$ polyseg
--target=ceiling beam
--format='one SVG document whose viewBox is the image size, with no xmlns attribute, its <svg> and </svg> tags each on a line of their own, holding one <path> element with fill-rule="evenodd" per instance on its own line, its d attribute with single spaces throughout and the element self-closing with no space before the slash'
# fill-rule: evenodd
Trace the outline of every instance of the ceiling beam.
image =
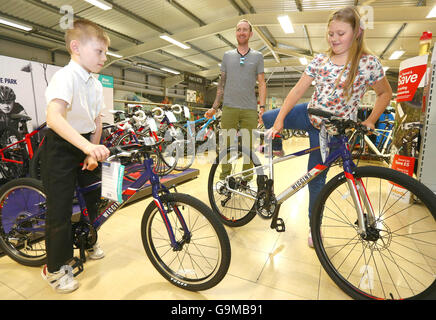
<svg viewBox="0 0 436 320">
<path fill-rule="evenodd" d="M 277 63 L 281 62 L 280 61 L 280 57 L 279 56 L 274 49 L 273 45 L 265 35 L 260 29 L 259 27 L 253 26 L 254 31 L 255 30 L 259 37 L 268 48 L 272 54 Z"/>
<path fill-rule="evenodd" d="M 40 0 L 24 0 L 29 3 L 56 14 L 61 16 L 64 14 L 60 12 L 60 8 L 50 4 L 44 2 Z M 124 40 L 137 44 L 142 43 L 142 42 L 138 40 L 121 33 L 109 28 L 99 25 L 100 27 L 108 33 L 112 34 Z M 74 17 L 78 19 L 83 19 L 81 16 L 74 14 Z"/>
<path fill-rule="evenodd" d="M 269 12 L 260 14 L 249 14 L 231 17 L 223 20 L 216 21 L 207 25 L 176 33 L 172 37 L 181 42 L 187 42 L 201 39 L 224 31 L 233 29 L 236 24 L 241 18 L 245 18 L 251 22 L 254 26 L 278 26 L 277 16 L 283 12 Z M 429 24 L 436 24 L 436 19 L 425 19 L 431 7 L 408 7 L 406 11 L 404 7 L 374 7 L 374 24 L 379 25 L 399 23 L 421 23 L 424 21 Z M 296 12 L 289 12 L 288 14 L 293 22 L 294 26 L 311 25 L 325 25 L 331 12 L 328 10 Z M 137 55 L 141 55 L 168 46 L 167 42 L 159 38 L 156 38 L 139 45 L 130 47 L 118 52 L 127 58 Z"/>
<path fill-rule="evenodd" d="M 194 21 L 201 26 L 207 25 L 206 24 L 206 23 L 184 7 L 176 1 L 174 0 L 167 0 L 168 4 L 169 3 L 189 18 Z M 234 49 L 236 46 L 225 38 L 225 37 L 220 34 L 216 34 L 215 36 L 220 40 L 230 47 Z"/>
</svg>

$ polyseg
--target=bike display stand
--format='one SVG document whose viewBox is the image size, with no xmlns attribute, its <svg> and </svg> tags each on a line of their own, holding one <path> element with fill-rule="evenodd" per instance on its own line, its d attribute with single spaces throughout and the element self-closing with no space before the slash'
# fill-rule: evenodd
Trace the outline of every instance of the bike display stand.
<svg viewBox="0 0 436 320">
<path fill-rule="evenodd" d="M 436 193 L 436 171 L 434 167 L 436 156 L 436 145 L 433 139 L 436 137 L 436 67 L 435 54 L 433 54 L 432 64 L 429 73 L 430 81 L 428 91 L 428 97 L 426 105 L 425 115 L 423 123 L 422 134 L 421 133 L 422 138 L 419 155 L 417 176 L 419 181 L 423 183 L 435 193 Z"/>
</svg>

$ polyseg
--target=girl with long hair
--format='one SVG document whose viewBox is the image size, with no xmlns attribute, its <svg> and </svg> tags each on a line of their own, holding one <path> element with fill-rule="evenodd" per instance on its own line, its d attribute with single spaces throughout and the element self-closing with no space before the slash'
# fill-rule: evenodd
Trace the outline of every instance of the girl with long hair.
<svg viewBox="0 0 436 320">
<path fill-rule="evenodd" d="M 316 147 L 320 145 L 320 138 L 321 118 L 308 114 L 307 108 L 316 108 L 335 113 L 337 116 L 357 120 L 358 107 L 363 96 L 368 88 L 372 88 L 377 96 L 373 110 L 369 116 L 362 124 L 373 130 L 377 120 L 390 102 L 392 95 L 392 90 L 385 76 L 383 68 L 378 58 L 370 53 L 365 44 L 364 38 L 365 28 L 361 23 L 362 19 L 355 7 L 346 7 L 335 12 L 331 15 L 328 21 L 326 36 L 329 48 L 327 52 L 315 56 L 295 86 L 289 92 L 281 108 L 266 112 L 263 116 L 263 121 L 268 131 L 266 136 L 273 137 L 284 129 L 294 129 L 307 131 L 309 135 L 310 147 Z M 316 199 L 326 180 L 326 172 L 309 182 L 309 219 Z M 320 150 L 309 154 L 308 171 L 316 165 L 323 162 Z M 309 103 L 296 104 L 311 85 L 315 80 L 315 89 Z M 309 231 L 308 246 L 313 247 L 310 230 Z M 281 141 L 277 147 L 281 150 Z"/>
</svg>

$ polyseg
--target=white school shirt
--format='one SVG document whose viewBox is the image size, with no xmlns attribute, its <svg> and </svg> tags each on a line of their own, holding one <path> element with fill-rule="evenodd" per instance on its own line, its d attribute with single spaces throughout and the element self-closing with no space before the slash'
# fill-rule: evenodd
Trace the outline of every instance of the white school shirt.
<svg viewBox="0 0 436 320">
<path fill-rule="evenodd" d="M 94 76 L 73 60 L 70 60 L 69 64 L 64 67 L 55 73 L 51 79 L 45 93 L 47 104 L 54 99 L 61 99 L 68 103 L 66 115 L 66 119 L 71 126 L 81 134 L 94 132 L 96 128 L 95 120 L 103 108 L 103 88 L 100 82 Z"/>
</svg>

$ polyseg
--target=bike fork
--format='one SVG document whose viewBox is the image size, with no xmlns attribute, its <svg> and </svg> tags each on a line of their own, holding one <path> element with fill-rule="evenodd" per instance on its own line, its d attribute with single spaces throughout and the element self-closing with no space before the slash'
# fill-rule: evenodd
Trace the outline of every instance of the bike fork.
<svg viewBox="0 0 436 320">
<path fill-rule="evenodd" d="M 363 236 L 366 236 L 367 226 L 372 226 L 375 222 L 375 214 L 363 182 L 361 178 L 356 178 L 349 172 L 345 171 L 345 176 L 347 180 L 347 184 L 356 209 L 357 219 L 358 233 Z"/>
<path fill-rule="evenodd" d="M 154 198 L 154 201 L 164 221 L 171 243 L 171 247 L 172 247 L 174 251 L 180 251 L 185 243 L 189 243 L 191 237 L 191 233 L 190 233 L 182 215 L 177 205 L 172 208 L 176 215 L 178 220 L 180 223 L 184 233 L 183 238 L 179 241 L 176 240 L 174 232 L 170 221 L 168 216 L 168 212 L 165 209 L 160 199 Z"/>
</svg>

